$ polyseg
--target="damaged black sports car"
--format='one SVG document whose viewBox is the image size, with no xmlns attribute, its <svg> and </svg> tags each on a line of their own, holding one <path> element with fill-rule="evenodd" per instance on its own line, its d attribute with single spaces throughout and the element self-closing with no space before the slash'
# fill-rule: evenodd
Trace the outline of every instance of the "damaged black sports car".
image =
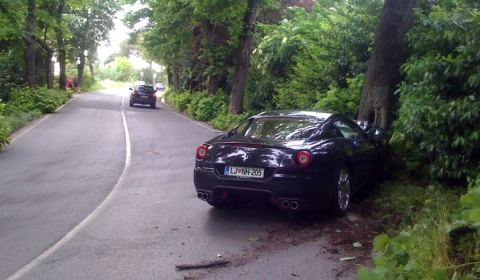
<svg viewBox="0 0 480 280">
<path fill-rule="evenodd" d="M 196 153 L 196 164 L 194 170 L 194 183 L 197 193 L 197 197 L 216 207 L 238 207 L 255 200 L 261 200 L 275 205 L 282 209 L 295 211 L 326 210 L 333 216 L 341 216 L 345 214 L 350 203 L 352 195 L 381 175 L 383 170 L 383 160 L 385 133 L 381 128 L 362 127 L 354 121 L 342 115 L 316 111 L 272 111 L 261 113 L 250 118 L 227 133 L 216 137 L 199 146 Z"/>
</svg>

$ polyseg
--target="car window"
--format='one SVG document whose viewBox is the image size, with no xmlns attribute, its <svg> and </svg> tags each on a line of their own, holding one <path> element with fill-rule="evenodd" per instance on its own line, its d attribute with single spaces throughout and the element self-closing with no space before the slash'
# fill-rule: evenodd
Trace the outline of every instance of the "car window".
<svg viewBox="0 0 480 280">
<path fill-rule="evenodd" d="M 357 140 L 363 138 L 362 132 L 361 132 L 360 128 L 353 126 L 342 120 L 338 120 L 334 122 L 334 124 L 336 132 L 336 136 L 339 138 L 344 138 L 352 140 Z"/>
<path fill-rule="evenodd" d="M 247 126 L 241 130 L 238 130 L 239 134 L 253 138 L 269 139 L 282 140 L 303 140 L 311 136 L 314 131 L 323 120 L 307 117 L 265 117 L 255 119 Z"/>
<path fill-rule="evenodd" d="M 154 91 L 153 86 L 139 85 L 137 85 L 135 90 L 139 92 L 141 92 L 147 94 L 152 94 Z"/>
</svg>

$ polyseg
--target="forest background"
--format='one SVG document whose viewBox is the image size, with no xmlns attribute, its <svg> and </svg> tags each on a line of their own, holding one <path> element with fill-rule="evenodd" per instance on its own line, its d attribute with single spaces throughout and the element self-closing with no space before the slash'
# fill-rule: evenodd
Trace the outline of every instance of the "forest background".
<svg viewBox="0 0 480 280">
<path fill-rule="evenodd" d="M 46 0 L 8 1 L 0 0 L 0 100 L 0 147 L 9 145 L 9 135 L 27 121 L 44 113 L 50 113 L 71 97 L 72 92 L 66 89 L 66 77 L 77 77 L 79 86 L 86 91 L 101 87 L 100 81 L 111 80 L 129 83 L 141 79 L 149 83 L 164 82 L 168 84 L 164 99 L 195 119 L 208 122 L 214 127 L 225 130 L 254 114 L 266 110 L 289 109 L 317 109 L 341 113 L 353 118 L 366 120 L 389 131 L 391 152 L 387 173 L 395 179 L 382 183 L 371 200 L 381 219 L 391 221 L 384 233 L 373 240 L 376 249 L 382 253 L 374 259 L 377 269 L 370 271 L 363 267 L 359 272 L 360 279 L 477 279 L 480 272 L 480 174 L 480 9 L 480 2 L 472 0 L 352 0 L 284 1 L 264 0 L 164 0 L 146 1 Z M 131 30 L 130 39 L 122 44 L 119 51 L 100 64 L 97 53 L 99 46 L 107 40 L 117 12 L 135 3 L 138 8 L 125 14 L 125 24 Z M 136 70 L 130 57 L 142 57 L 151 66 Z M 156 70 L 154 64 L 163 65 Z"/>
</svg>

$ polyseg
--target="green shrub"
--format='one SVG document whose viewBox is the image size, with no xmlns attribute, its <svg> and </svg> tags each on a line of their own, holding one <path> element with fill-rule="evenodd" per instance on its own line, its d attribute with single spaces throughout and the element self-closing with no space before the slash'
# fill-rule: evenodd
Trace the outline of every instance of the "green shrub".
<svg viewBox="0 0 480 280">
<path fill-rule="evenodd" d="M 225 105 L 220 114 L 215 117 L 211 122 L 211 124 L 214 128 L 226 131 L 231 129 L 238 124 L 247 119 L 254 114 L 247 112 L 242 113 L 244 114 L 238 115 L 234 115 L 229 113 L 228 110 L 228 105 Z"/>
<path fill-rule="evenodd" d="M 38 110 L 27 111 L 25 112 L 18 108 L 8 107 L 9 109 L 9 114 L 5 116 L 5 119 L 9 122 L 11 130 L 11 132 L 15 132 L 16 131 L 27 124 L 30 121 L 35 119 L 42 115 L 42 112 Z"/>
<path fill-rule="evenodd" d="M 354 117 L 358 109 L 358 105 L 360 102 L 361 95 L 365 74 L 361 74 L 356 77 L 351 79 L 347 79 L 348 88 L 331 87 L 330 90 L 325 93 L 317 93 L 317 99 L 318 101 L 315 106 L 315 109 L 326 110 L 324 111 L 339 113 L 352 118 Z"/>
<path fill-rule="evenodd" d="M 460 197 L 458 189 L 445 188 L 437 185 L 424 188 L 412 185 L 392 185 L 390 189 L 383 191 L 390 196 L 375 195 L 379 198 L 376 206 L 384 212 L 389 213 L 396 213 L 404 219 L 408 217 L 408 223 L 403 225 L 401 231 L 394 238 L 384 233 L 374 238 L 374 250 L 381 253 L 373 259 L 376 267 L 372 272 L 363 266 L 358 273 L 359 280 L 421 279 L 476 279 L 480 271 L 480 173 L 475 180 L 471 180 L 468 192 Z M 392 217 L 384 217 L 385 220 Z"/>
<path fill-rule="evenodd" d="M 71 95 L 71 91 L 55 90 L 49 90 L 44 87 L 35 89 L 34 90 L 26 87 L 18 89 L 13 89 L 9 100 L 8 107 L 12 108 L 17 108 L 25 112 L 37 110 L 41 111 L 43 113 L 51 113 L 55 111 L 58 107 L 66 102 Z"/>
<path fill-rule="evenodd" d="M 457 0 L 455 6 L 442 2 L 433 6 L 428 14 L 417 13 L 419 25 L 410 32 L 411 57 L 402 68 L 406 77 L 399 89 L 400 101 L 399 118 L 394 125 L 392 144 L 399 159 L 404 159 L 409 170 L 425 175 L 426 179 L 430 179 L 455 183 L 466 182 L 466 178 L 477 176 L 480 159 L 480 90 L 480 76 L 478 68 L 480 61 L 480 17 L 478 2 Z M 469 12 L 476 9 L 477 12 Z"/>
<path fill-rule="evenodd" d="M 186 91 L 178 94 L 169 94 L 171 102 L 174 104 L 175 108 L 182 112 L 188 109 L 188 107 L 192 100 L 193 95 L 190 91 Z"/>
<path fill-rule="evenodd" d="M 222 112 L 222 108 L 225 108 L 225 105 L 228 104 L 228 97 L 220 91 L 213 95 L 209 95 L 206 91 L 202 91 L 204 92 L 194 94 L 191 102 L 188 107 L 188 113 L 194 118 L 198 120 L 204 121 L 208 121 L 213 119 Z"/>
<path fill-rule="evenodd" d="M 2 104 L 0 99 L 0 149 L 1 149 L 10 143 L 11 139 L 8 137 L 10 134 L 11 130 L 9 122 L 7 121 L 3 115 L 5 110 L 5 106 L 6 106 L 3 102 Z"/>
</svg>

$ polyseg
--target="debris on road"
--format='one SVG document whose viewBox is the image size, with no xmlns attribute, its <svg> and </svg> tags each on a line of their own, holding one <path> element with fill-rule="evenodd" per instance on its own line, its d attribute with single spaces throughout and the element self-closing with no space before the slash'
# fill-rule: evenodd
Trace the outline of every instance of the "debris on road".
<svg viewBox="0 0 480 280">
<path fill-rule="evenodd" d="M 216 266 L 228 265 L 231 262 L 228 260 L 215 260 L 217 261 L 204 262 L 196 264 L 187 264 L 177 265 L 174 267 L 178 270 L 184 270 L 195 269 L 208 268 Z"/>
<path fill-rule="evenodd" d="M 340 261 L 345 261 L 354 260 L 357 258 L 353 257 L 343 257 L 345 258 L 341 258 Z"/>
</svg>

